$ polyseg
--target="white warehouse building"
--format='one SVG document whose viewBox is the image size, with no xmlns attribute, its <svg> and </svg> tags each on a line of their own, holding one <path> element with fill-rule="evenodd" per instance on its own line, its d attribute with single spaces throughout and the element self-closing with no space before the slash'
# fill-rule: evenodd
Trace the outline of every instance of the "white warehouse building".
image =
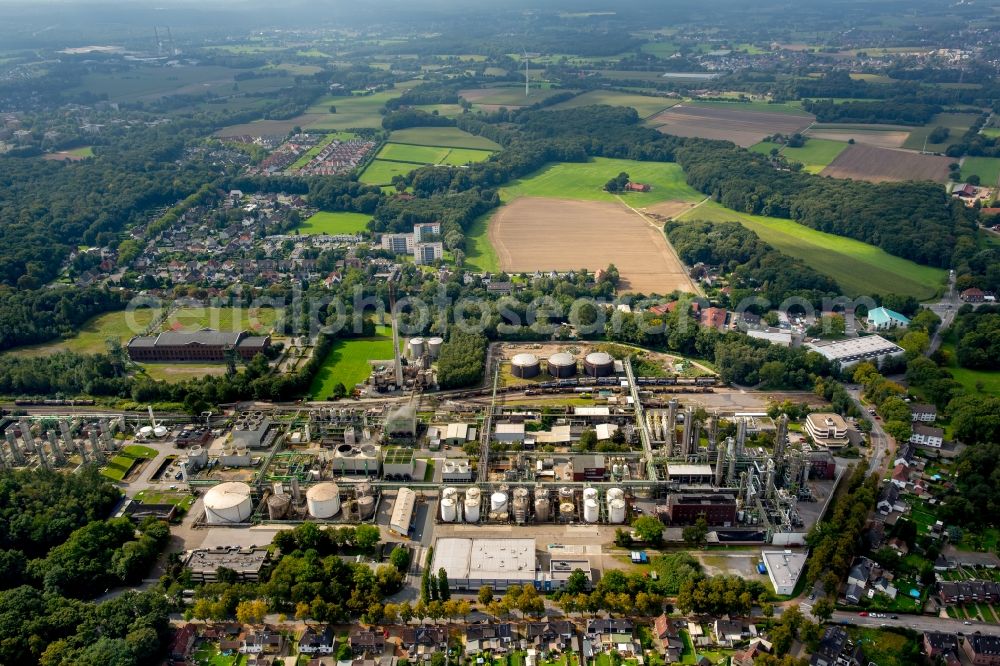
<svg viewBox="0 0 1000 666">
<path fill-rule="evenodd" d="M 446 571 L 449 584 L 455 590 L 477 590 L 484 585 L 491 585 L 495 591 L 505 590 L 511 585 L 536 584 L 537 559 L 535 549 L 535 538 L 461 538 L 443 537 L 436 540 L 431 571 L 437 571 L 442 568 Z"/>
</svg>

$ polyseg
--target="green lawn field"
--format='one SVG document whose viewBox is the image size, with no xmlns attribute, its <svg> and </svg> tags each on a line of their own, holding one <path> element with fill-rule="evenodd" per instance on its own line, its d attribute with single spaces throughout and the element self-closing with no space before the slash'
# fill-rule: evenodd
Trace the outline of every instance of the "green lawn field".
<svg viewBox="0 0 1000 666">
<path fill-rule="evenodd" d="M 101 474 L 110 479 L 117 481 L 123 480 L 137 460 L 145 459 L 148 460 L 155 458 L 157 454 L 156 450 L 149 447 L 138 445 L 131 445 L 125 447 L 112 458 L 105 467 L 101 469 Z"/>
<path fill-rule="evenodd" d="M 962 137 L 976 119 L 978 114 L 970 113 L 943 113 L 935 115 L 925 126 L 914 128 L 902 147 L 913 150 L 926 150 L 932 152 L 944 152 L 950 146 L 961 141 Z M 943 143 L 934 143 L 926 142 L 930 133 L 938 126 L 947 127 L 950 131 L 949 137 Z"/>
<path fill-rule="evenodd" d="M 308 118 L 306 126 L 315 129 L 380 128 L 382 119 L 380 111 L 387 101 L 401 95 L 403 91 L 400 87 L 393 90 L 368 95 L 345 97 L 325 97 L 307 109 L 303 118 Z M 331 114 L 329 110 L 331 106 L 336 108 L 336 113 Z"/>
<path fill-rule="evenodd" d="M 393 358 L 391 330 L 386 327 L 378 327 L 377 336 L 372 338 L 341 340 L 335 342 L 314 379 L 310 388 L 310 395 L 315 399 L 325 399 L 332 394 L 335 385 L 342 382 L 349 392 L 356 384 L 365 381 L 370 374 L 369 360 L 389 360 Z"/>
<path fill-rule="evenodd" d="M 69 155 L 76 157 L 85 158 L 94 156 L 93 148 L 90 146 L 86 146 L 64 151 Z"/>
<path fill-rule="evenodd" d="M 849 145 L 845 142 L 812 138 L 808 138 L 804 146 L 792 148 L 766 141 L 752 146 L 750 150 L 767 155 L 774 147 L 790 161 L 803 163 L 803 170 L 812 173 L 819 173 L 827 166 Z"/>
<path fill-rule="evenodd" d="M 492 155 L 492 151 L 460 148 L 449 148 L 444 158 L 438 163 L 455 166 L 460 166 L 475 162 L 485 161 Z"/>
<path fill-rule="evenodd" d="M 799 258 L 814 269 L 835 279 L 848 296 L 876 293 L 895 293 L 925 300 L 933 298 L 941 288 L 946 278 L 946 270 L 921 265 L 889 254 L 877 247 L 855 240 L 815 230 L 787 219 L 747 215 L 733 211 L 713 202 L 708 202 L 680 216 L 681 220 L 737 221 L 755 232 L 765 242 L 788 255 Z"/>
<path fill-rule="evenodd" d="M 950 332 L 945 335 L 941 345 L 941 350 L 947 353 L 949 361 L 947 368 L 955 380 L 961 384 L 969 394 L 986 396 L 1000 394 L 1000 371 L 985 371 L 963 368 L 958 365 L 956 353 L 956 340 L 954 334 Z"/>
<path fill-rule="evenodd" d="M 980 133 L 985 136 L 991 138 L 995 138 L 1000 137 L 1000 127 L 984 127 Z"/>
<path fill-rule="evenodd" d="M 418 163 L 393 162 L 376 159 L 369 163 L 369 164 L 361 174 L 359 178 L 360 182 L 371 185 L 389 185 L 394 175 L 405 175 L 414 170 L 426 165 Z"/>
<path fill-rule="evenodd" d="M 596 90 L 586 92 L 568 101 L 546 108 L 552 110 L 559 110 L 594 105 L 628 106 L 635 109 L 642 118 L 649 117 L 679 103 L 679 99 L 636 94 L 607 90 Z"/>
<path fill-rule="evenodd" d="M 970 175 L 977 174 L 980 178 L 981 185 L 988 187 L 995 187 L 1000 179 L 1000 158 L 978 157 L 967 157 L 962 161 L 961 176 L 962 181 L 966 181 Z"/>
<path fill-rule="evenodd" d="M 439 164 L 447 155 L 450 149 L 442 147 L 423 146 L 391 143 L 386 143 L 377 155 L 377 159 L 393 161 L 426 164 Z"/>
<path fill-rule="evenodd" d="M 594 158 L 586 163 L 555 163 L 547 165 L 526 177 L 509 182 L 501 190 L 501 196 L 504 202 L 509 202 L 516 198 L 526 196 L 598 201 L 617 201 L 616 196 L 604 191 L 604 184 L 622 172 L 628 173 L 633 181 L 651 184 L 651 192 L 631 192 L 620 196 L 631 207 L 644 207 L 671 200 L 690 201 L 700 201 L 704 196 L 686 184 L 684 172 L 676 163 L 645 162 L 605 158 Z"/>
<path fill-rule="evenodd" d="M 489 219 L 495 214 L 491 211 L 475 219 L 466 231 L 465 254 L 465 267 L 474 270 L 494 273 L 500 271 L 499 259 L 488 237 L 488 229 Z"/>
<path fill-rule="evenodd" d="M 371 215 L 344 211 L 332 212 L 320 211 L 303 222 L 296 230 L 301 234 L 307 235 L 318 234 L 348 234 L 362 232 L 367 229 L 367 224 L 371 219 Z"/>
<path fill-rule="evenodd" d="M 110 102 L 135 101 L 141 99 L 154 99 L 163 96 L 182 93 L 195 94 L 232 92 L 234 76 L 244 70 L 212 65 L 175 67 L 152 67 L 142 66 L 120 72 L 87 74 L 82 77 L 80 85 L 69 92 L 85 90 L 97 95 L 106 95 Z M 291 77 L 275 77 L 267 83 L 276 84 L 280 81 L 286 85 L 292 81 Z M 249 81 L 240 81 L 242 90 Z"/>
<path fill-rule="evenodd" d="M 560 94 L 567 91 L 559 89 L 539 89 L 536 84 L 532 84 L 529 96 L 525 97 L 523 86 L 486 88 L 470 93 L 469 101 L 477 105 L 490 105 L 514 107 L 527 106 L 538 103 L 556 94 Z"/>
<path fill-rule="evenodd" d="M 47 355 L 61 351 L 70 351 L 83 354 L 103 353 L 106 349 L 106 339 L 112 337 L 124 342 L 143 331 L 153 321 L 154 309 L 142 308 L 131 312 L 125 311 L 110 312 L 93 318 L 84 324 L 73 337 L 63 340 L 16 348 L 8 353 L 24 356 L 36 356 Z M 209 327 L 225 331 L 242 330 L 269 331 L 281 312 L 268 308 L 252 310 L 242 309 L 239 313 L 233 308 L 199 308 L 181 308 L 170 315 L 164 327 L 180 330 L 196 330 L 203 327 Z"/>
<path fill-rule="evenodd" d="M 780 103 L 769 103 L 765 101 L 757 101 L 741 102 L 736 100 L 732 102 L 712 100 L 694 100 L 684 102 L 686 106 L 709 108 L 719 108 L 758 112 L 777 113 L 805 116 L 811 115 L 803 110 L 799 101 L 792 101 Z"/>
<path fill-rule="evenodd" d="M 500 145 L 484 137 L 476 136 L 455 127 L 417 127 L 393 131 L 389 139 L 392 143 L 459 148 L 465 148 L 483 150 L 500 150 Z"/>
</svg>

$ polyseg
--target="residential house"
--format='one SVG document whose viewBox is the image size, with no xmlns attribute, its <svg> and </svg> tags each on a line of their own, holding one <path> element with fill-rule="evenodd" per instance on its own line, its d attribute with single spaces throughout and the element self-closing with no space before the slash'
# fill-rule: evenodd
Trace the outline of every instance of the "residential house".
<svg viewBox="0 0 1000 666">
<path fill-rule="evenodd" d="M 858 604 L 864 598 L 865 588 L 856 584 L 850 583 L 846 588 L 844 596 L 846 601 L 851 604 Z"/>
<path fill-rule="evenodd" d="M 284 648 L 284 638 L 280 633 L 267 629 L 259 631 L 244 632 L 240 637 L 240 652 L 248 655 L 271 654 L 280 654 Z"/>
<path fill-rule="evenodd" d="M 743 627 L 740 622 L 724 619 L 717 619 L 713 624 L 713 632 L 716 638 L 717 644 L 727 647 L 731 647 L 743 639 Z"/>
<path fill-rule="evenodd" d="M 883 486 L 877 506 L 877 510 L 883 514 L 888 514 L 895 510 L 899 499 L 900 490 L 899 486 L 893 483 L 890 483 Z"/>
<path fill-rule="evenodd" d="M 595 649 L 607 650 L 616 649 L 620 652 L 627 651 L 629 647 L 623 650 L 623 646 L 631 646 L 633 640 L 634 624 L 631 620 L 623 618 L 600 618 L 588 620 L 586 632 L 587 637 Z"/>
<path fill-rule="evenodd" d="M 817 649 L 813 654 L 810 661 L 810 666 L 863 666 L 867 664 L 860 646 L 854 645 L 850 640 L 846 630 L 838 626 L 830 626 L 826 631 Z"/>
<path fill-rule="evenodd" d="M 561 651 L 566 649 L 575 632 L 571 623 L 567 621 L 546 621 L 542 622 L 530 622 L 525 625 L 524 636 L 528 643 L 539 649 L 550 649 Z"/>
<path fill-rule="evenodd" d="M 903 556 L 907 555 L 909 551 L 909 548 L 906 542 L 896 536 L 888 540 L 886 545 L 891 549 Z"/>
<path fill-rule="evenodd" d="M 731 662 L 731 666 L 754 666 L 756 658 L 763 654 L 771 652 L 773 647 L 771 643 L 761 638 L 754 638 L 746 649 L 735 652 L 732 657 Z"/>
<path fill-rule="evenodd" d="M 911 420 L 915 422 L 923 422 L 927 423 L 936 421 L 936 408 L 934 405 L 923 403 L 910 403 L 911 416 Z"/>
<path fill-rule="evenodd" d="M 668 663 L 679 662 L 685 646 L 684 642 L 680 635 L 679 628 L 666 614 L 662 614 L 653 621 L 653 631 L 655 639 L 660 642 L 662 651 Z"/>
<path fill-rule="evenodd" d="M 928 658 L 933 662 L 942 662 L 947 666 L 957 666 L 960 664 L 959 653 L 959 641 L 957 636 L 953 634 L 941 632 L 924 632 L 923 637 L 923 645 L 924 651 Z"/>
<path fill-rule="evenodd" d="M 918 423 L 913 426 L 912 433 L 909 441 L 913 443 L 935 448 L 940 448 L 943 443 L 943 437 L 944 433 L 943 429 Z"/>
<path fill-rule="evenodd" d="M 960 296 L 961 300 L 970 303 L 982 303 L 985 299 L 985 293 L 983 290 L 973 287 L 971 287 L 961 292 Z"/>
<path fill-rule="evenodd" d="M 403 629 L 401 639 L 401 646 L 412 654 L 428 654 L 447 647 L 447 634 L 442 628 L 434 626 L 421 626 L 415 627 L 408 627 Z"/>
<path fill-rule="evenodd" d="M 471 655 L 487 651 L 494 654 L 507 652 L 513 645 L 515 633 L 513 625 L 509 623 L 502 623 L 498 624 L 479 624 L 467 626 L 465 635 L 466 643 L 465 653 Z"/>
<path fill-rule="evenodd" d="M 335 635 L 331 626 L 327 625 L 321 631 L 311 626 L 307 626 L 305 631 L 298 641 L 298 652 L 304 654 L 333 654 L 335 646 Z"/>
<path fill-rule="evenodd" d="M 722 332 L 726 327 L 727 318 L 728 314 L 726 310 L 722 308 L 710 307 L 701 311 L 700 318 L 701 325 L 709 328 L 713 328 Z"/>
<path fill-rule="evenodd" d="M 647 183 L 633 182 L 629 181 L 625 186 L 625 190 L 629 192 L 648 192 L 651 190 L 651 186 Z"/>
<path fill-rule="evenodd" d="M 901 489 L 905 489 L 909 483 L 910 479 L 910 474 L 909 467 L 904 460 L 896 463 L 891 476 L 891 483 Z"/>
<path fill-rule="evenodd" d="M 1000 636 L 981 635 L 977 633 L 966 636 L 962 646 L 966 654 L 974 666 L 1000 666 Z"/>
<path fill-rule="evenodd" d="M 195 642 L 197 638 L 197 634 L 195 625 L 188 623 L 177 631 L 171 644 L 170 652 L 169 656 L 171 661 L 177 663 L 186 663 L 188 656 L 193 648 Z"/>
<path fill-rule="evenodd" d="M 349 641 L 352 651 L 355 656 L 361 656 L 366 654 L 375 655 L 380 655 L 384 652 L 385 646 L 385 637 L 381 632 L 367 631 L 361 631 L 351 635 Z"/>
</svg>

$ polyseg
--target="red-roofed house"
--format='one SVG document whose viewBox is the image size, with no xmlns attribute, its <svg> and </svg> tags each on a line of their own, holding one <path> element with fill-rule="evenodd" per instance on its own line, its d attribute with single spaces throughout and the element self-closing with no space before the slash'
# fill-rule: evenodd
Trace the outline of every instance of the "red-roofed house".
<svg viewBox="0 0 1000 666">
<path fill-rule="evenodd" d="M 976 186 L 969 184 L 963 184 L 952 190 L 952 194 L 964 198 L 968 198 L 975 197 L 978 192 L 978 188 Z"/>
<path fill-rule="evenodd" d="M 700 321 L 703 326 L 716 329 L 721 331 L 725 329 L 727 317 L 727 310 L 721 308 L 711 307 L 701 311 Z"/>
<path fill-rule="evenodd" d="M 892 483 L 901 488 L 905 488 L 909 481 L 909 470 L 908 466 L 901 462 L 894 467 L 892 478 Z"/>
<path fill-rule="evenodd" d="M 649 184 L 633 182 L 626 183 L 625 189 L 626 191 L 637 192 L 648 192 L 651 190 L 651 186 Z"/>
<path fill-rule="evenodd" d="M 178 630 L 171 645 L 170 654 L 171 662 L 185 664 L 197 637 L 194 625 L 189 623 Z"/>
<path fill-rule="evenodd" d="M 980 303 L 984 301 L 985 293 L 980 289 L 973 287 L 961 292 L 960 296 L 963 301 L 971 303 Z"/>
</svg>

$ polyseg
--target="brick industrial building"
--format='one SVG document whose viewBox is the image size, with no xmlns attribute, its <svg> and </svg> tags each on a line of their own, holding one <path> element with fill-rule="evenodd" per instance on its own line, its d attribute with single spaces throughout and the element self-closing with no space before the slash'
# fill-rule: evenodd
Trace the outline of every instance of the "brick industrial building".
<svg viewBox="0 0 1000 666">
<path fill-rule="evenodd" d="M 266 351 L 270 345 L 270 336 L 251 336 L 245 331 L 237 333 L 223 332 L 207 329 L 192 332 L 165 331 L 155 336 L 135 336 L 127 343 L 127 349 L 130 359 L 137 362 L 150 361 L 225 361 L 227 351 L 232 350 L 242 359 L 249 361 L 258 353 Z"/>
</svg>

